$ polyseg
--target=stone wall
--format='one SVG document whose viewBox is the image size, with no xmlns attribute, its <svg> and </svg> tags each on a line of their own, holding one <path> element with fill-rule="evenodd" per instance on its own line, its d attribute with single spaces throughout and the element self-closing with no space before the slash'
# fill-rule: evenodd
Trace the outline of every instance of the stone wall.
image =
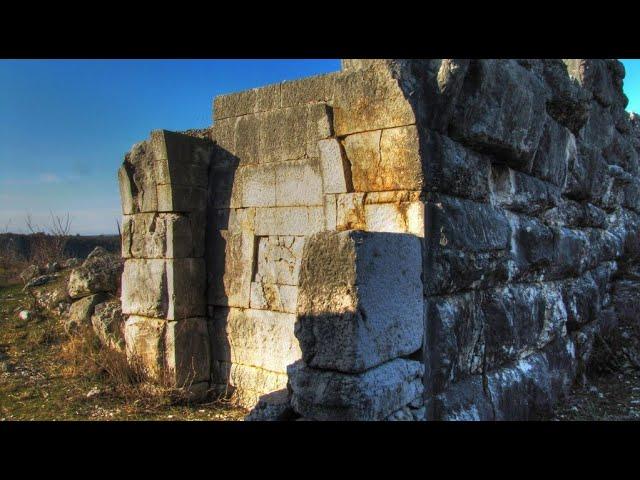
<svg viewBox="0 0 640 480">
<path fill-rule="evenodd" d="M 640 191 L 638 161 L 640 121 L 625 112 L 621 63 L 611 60 L 433 60 L 344 60 L 341 72 L 216 97 L 212 130 L 182 135 L 154 131 L 150 140 L 133 148 L 120 172 L 124 215 L 123 313 L 129 314 L 127 347 L 152 365 L 197 364 L 196 383 L 209 380 L 216 391 L 230 393 L 244 406 L 253 406 L 263 394 L 288 388 L 293 409 L 305 418 L 356 420 L 403 419 L 534 419 L 545 413 L 583 373 L 595 335 L 603 328 L 611 328 L 619 317 L 631 318 L 636 299 Z M 183 325 L 180 341 L 171 340 L 171 329 Z"/>
</svg>

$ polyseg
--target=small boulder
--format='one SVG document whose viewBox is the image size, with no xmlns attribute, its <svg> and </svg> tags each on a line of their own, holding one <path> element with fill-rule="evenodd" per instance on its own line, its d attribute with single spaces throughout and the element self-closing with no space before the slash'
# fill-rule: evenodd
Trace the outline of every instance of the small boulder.
<svg viewBox="0 0 640 480">
<path fill-rule="evenodd" d="M 108 296 L 104 293 L 100 293 L 88 296 L 87 296 L 73 303 L 70 308 L 68 317 L 65 323 L 65 330 L 69 333 L 76 331 L 81 326 L 90 324 L 92 315 L 93 315 L 95 306 L 100 303 L 105 301 Z"/>
<path fill-rule="evenodd" d="M 62 263 L 63 268 L 74 268 L 80 265 L 81 261 L 77 258 L 70 258 L 66 260 Z"/>
<path fill-rule="evenodd" d="M 124 349 L 124 319 L 122 315 L 121 302 L 117 299 L 113 299 L 96 305 L 91 320 L 92 326 L 95 333 L 103 345 L 119 350 Z"/>
<path fill-rule="evenodd" d="M 101 292 L 115 293 L 118 288 L 123 268 L 123 261 L 119 256 L 109 253 L 101 247 L 96 247 L 87 258 L 80 267 L 73 269 L 70 275 L 68 286 L 68 292 L 70 297 L 76 299 Z"/>
<path fill-rule="evenodd" d="M 40 275 L 41 271 L 41 269 L 36 265 L 31 265 L 28 267 L 20 273 L 20 278 L 26 285 L 26 283 Z"/>
<path fill-rule="evenodd" d="M 54 274 L 49 274 L 40 276 L 34 278 L 28 282 L 25 286 L 23 290 L 35 287 L 44 285 L 56 279 L 58 277 Z"/>
<path fill-rule="evenodd" d="M 292 408 L 290 395 L 286 388 L 261 396 L 256 405 L 245 418 L 245 421 L 282 421 L 293 420 L 298 416 Z"/>
<path fill-rule="evenodd" d="M 28 310 L 21 310 L 18 315 L 19 318 L 24 321 L 29 320 L 31 317 L 32 319 L 32 312 L 31 312 Z"/>
</svg>

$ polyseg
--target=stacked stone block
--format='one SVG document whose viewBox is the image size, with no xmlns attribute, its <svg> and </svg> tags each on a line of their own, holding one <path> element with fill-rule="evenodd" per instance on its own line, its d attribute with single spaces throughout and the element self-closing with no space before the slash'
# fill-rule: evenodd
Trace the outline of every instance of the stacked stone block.
<svg viewBox="0 0 640 480">
<path fill-rule="evenodd" d="M 122 313 L 128 317 L 125 324 L 125 337 L 127 354 L 131 361 L 139 364 L 153 379 L 197 393 L 205 393 L 209 385 L 210 367 L 205 295 L 206 279 L 204 253 L 208 172 L 213 146 L 210 140 L 162 130 L 151 132 L 150 139 L 134 146 L 119 171 L 120 192 L 123 200 L 122 251 L 125 262 L 122 283 Z"/>
</svg>

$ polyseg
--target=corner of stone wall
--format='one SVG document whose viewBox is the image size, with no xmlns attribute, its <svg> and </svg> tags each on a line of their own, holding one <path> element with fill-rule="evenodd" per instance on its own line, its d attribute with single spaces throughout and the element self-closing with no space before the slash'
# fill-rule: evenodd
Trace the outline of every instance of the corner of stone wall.
<svg viewBox="0 0 640 480">
<path fill-rule="evenodd" d="M 213 145 L 206 132 L 196 131 L 194 136 L 162 130 L 152 131 L 149 139 L 134 145 L 118 172 L 123 211 L 122 234 L 122 253 L 125 263 L 122 279 L 122 312 L 129 317 L 125 324 L 126 351 L 130 362 L 138 364 L 154 380 L 172 387 L 183 388 L 198 396 L 204 395 L 209 387 L 210 367 L 205 295 L 206 277 L 204 257 L 208 171 Z"/>
</svg>

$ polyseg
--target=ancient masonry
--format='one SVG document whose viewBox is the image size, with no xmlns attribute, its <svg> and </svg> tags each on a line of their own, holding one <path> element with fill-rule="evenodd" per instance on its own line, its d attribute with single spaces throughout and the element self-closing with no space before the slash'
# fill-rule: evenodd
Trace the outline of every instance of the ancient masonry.
<svg viewBox="0 0 640 480">
<path fill-rule="evenodd" d="M 341 72 L 216 97 L 211 129 L 181 133 L 154 131 L 149 139 L 132 147 L 119 172 L 124 217 L 122 299 L 127 353 L 157 378 L 201 395 L 208 390 L 229 394 L 248 408 L 275 398 L 296 417 L 319 420 L 442 419 L 528 419 L 543 416 L 583 374 L 596 334 L 629 319 L 640 307 L 638 257 L 640 253 L 640 120 L 624 111 L 628 101 L 622 92 L 623 66 L 616 60 L 438 60 L 343 60 Z"/>
</svg>

